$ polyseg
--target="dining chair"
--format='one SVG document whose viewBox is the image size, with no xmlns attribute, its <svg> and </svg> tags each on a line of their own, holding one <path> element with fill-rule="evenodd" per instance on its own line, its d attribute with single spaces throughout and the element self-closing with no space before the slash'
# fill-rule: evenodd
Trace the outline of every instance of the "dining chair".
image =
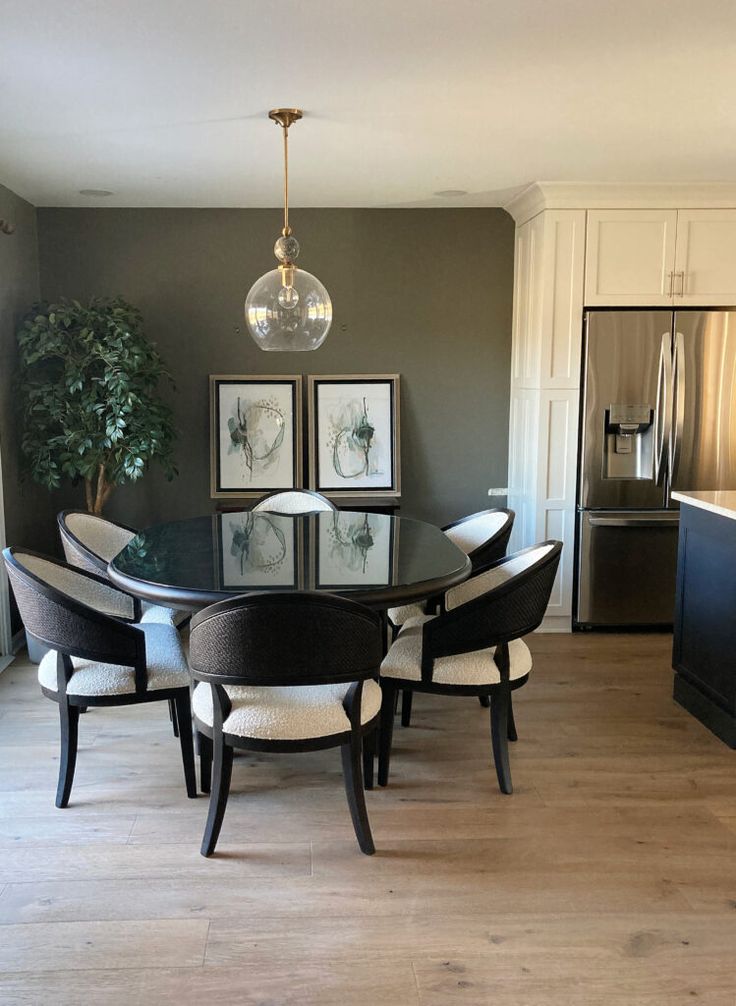
<svg viewBox="0 0 736 1006">
<path fill-rule="evenodd" d="M 132 541 L 138 532 L 133 528 L 84 511 L 66 510 L 57 514 L 57 522 L 66 560 L 70 564 L 109 580 L 107 570 L 109 562 Z M 153 622 L 165 622 L 180 626 L 190 617 L 190 612 L 173 609 L 163 605 L 142 601 L 140 621 L 144 623 Z"/>
<path fill-rule="evenodd" d="M 469 515 L 442 527 L 442 532 L 471 559 L 473 574 L 505 555 L 512 530 L 515 516 L 514 511 L 504 508 L 492 508 Z M 410 618 L 415 618 L 437 610 L 438 598 L 433 598 L 427 601 L 395 607 L 388 610 L 388 618 L 393 628 L 397 629 Z"/>
<path fill-rule="evenodd" d="M 512 792 L 507 740 L 517 740 L 511 693 L 525 684 L 532 669 L 532 657 L 523 637 L 538 628 L 544 616 L 559 565 L 562 543 L 550 539 L 496 561 L 485 572 L 445 592 L 439 615 L 425 615 L 406 621 L 381 664 L 382 705 L 380 725 L 378 782 L 384 787 L 388 782 L 396 689 L 438 694 L 487 696 L 490 701 L 492 748 L 499 785 L 503 794 Z"/>
<path fill-rule="evenodd" d="M 195 615 L 191 621 L 189 661 L 194 682 L 193 707 L 199 745 L 202 789 L 211 794 L 201 851 L 207 857 L 214 852 L 223 821 L 230 788 L 234 748 L 270 752 L 310 751 L 339 746 L 349 810 L 360 849 L 368 855 L 375 851 L 365 804 L 361 754 L 372 773 L 374 735 L 381 703 L 381 690 L 377 680 L 382 652 L 379 614 L 356 602 L 321 592 L 258 592 L 218 602 Z"/>
<path fill-rule="evenodd" d="M 444 526 L 441 530 L 471 559 L 472 569 L 471 576 L 476 575 L 505 555 L 515 518 L 515 512 L 506 508 L 491 508 L 465 517 Z M 410 619 L 420 617 L 428 613 L 436 613 L 441 602 L 440 596 L 425 601 L 388 609 L 388 618 L 394 639 L 400 626 Z M 405 727 L 410 726 L 413 694 L 410 690 L 402 693 L 401 724 Z M 487 696 L 479 696 L 480 705 L 488 707 Z"/>
<path fill-rule="evenodd" d="M 324 511 L 333 511 L 337 509 L 331 501 L 319 493 L 311 490 L 298 489 L 300 490 L 277 491 L 263 497 L 251 508 L 255 511 L 263 510 L 281 514 L 300 514 Z"/>
<path fill-rule="evenodd" d="M 73 783 L 77 754 L 79 713 L 90 706 L 117 706 L 168 700 L 175 703 L 187 794 L 196 798 L 196 787 L 188 668 L 177 630 L 172 624 L 152 622 L 135 625 L 141 603 L 97 575 L 19 547 L 3 549 L 3 558 L 25 629 L 49 648 L 38 666 L 38 678 L 43 694 L 58 704 L 61 730 L 61 750 L 56 807 L 67 807 Z"/>
</svg>

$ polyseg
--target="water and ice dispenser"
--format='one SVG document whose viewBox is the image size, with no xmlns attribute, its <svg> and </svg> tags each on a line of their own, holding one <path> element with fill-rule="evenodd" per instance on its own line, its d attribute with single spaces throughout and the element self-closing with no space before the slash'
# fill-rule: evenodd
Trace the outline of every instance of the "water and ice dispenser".
<svg viewBox="0 0 736 1006">
<path fill-rule="evenodd" d="M 653 479 L 654 457 L 653 408 L 647 404 L 618 404 L 609 404 L 605 412 L 603 464 L 603 478 L 612 479 Z"/>
</svg>

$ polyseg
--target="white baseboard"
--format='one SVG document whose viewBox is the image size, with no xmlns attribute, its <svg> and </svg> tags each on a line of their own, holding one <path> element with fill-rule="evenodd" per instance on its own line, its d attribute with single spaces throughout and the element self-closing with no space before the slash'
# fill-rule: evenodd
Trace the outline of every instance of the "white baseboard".
<svg viewBox="0 0 736 1006">
<path fill-rule="evenodd" d="M 10 665 L 14 659 L 14 655 L 7 655 L 5 656 L 0 656 L 0 673 L 6 669 Z"/>
<path fill-rule="evenodd" d="M 535 631 L 541 633 L 572 633 L 572 621 L 570 616 L 546 616 L 543 620 L 540 627 Z"/>
</svg>

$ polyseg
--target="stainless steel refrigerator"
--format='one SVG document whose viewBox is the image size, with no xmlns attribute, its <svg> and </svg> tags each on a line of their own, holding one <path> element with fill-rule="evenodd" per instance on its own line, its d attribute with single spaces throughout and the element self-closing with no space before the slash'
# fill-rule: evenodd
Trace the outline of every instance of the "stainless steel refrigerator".
<svg viewBox="0 0 736 1006">
<path fill-rule="evenodd" d="M 736 489 L 736 310 L 683 311 L 641 310 L 592 310 L 586 313 L 578 495 L 576 598 L 576 624 L 583 626 L 671 625 L 673 616 L 678 527 L 677 503 L 670 498 L 672 490 Z"/>
</svg>

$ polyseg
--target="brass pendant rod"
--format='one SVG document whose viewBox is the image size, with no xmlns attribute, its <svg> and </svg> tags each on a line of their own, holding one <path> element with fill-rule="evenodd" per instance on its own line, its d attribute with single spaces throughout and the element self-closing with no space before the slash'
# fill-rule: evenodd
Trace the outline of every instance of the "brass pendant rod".
<svg viewBox="0 0 736 1006">
<path fill-rule="evenodd" d="M 291 230 L 289 226 L 288 211 L 289 208 L 288 203 L 289 194 L 288 185 L 288 126 L 283 126 L 284 148 L 284 222 L 283 235 L 287 237 L 291 234 Z"/>
</svg>

